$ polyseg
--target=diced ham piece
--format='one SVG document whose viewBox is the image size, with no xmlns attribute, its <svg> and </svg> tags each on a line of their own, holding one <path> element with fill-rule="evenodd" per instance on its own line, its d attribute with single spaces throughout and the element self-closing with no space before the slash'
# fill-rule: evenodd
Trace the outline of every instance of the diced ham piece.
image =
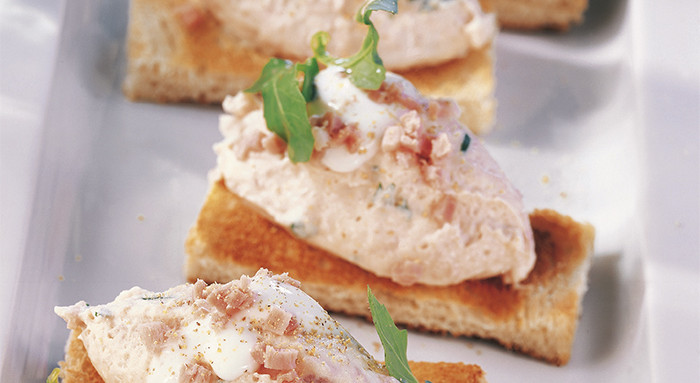
<svg viewBox="0 0 700 383">
<path fill-rule="evenodd" d="M 300 287 L 301 283 L 297 280 L 289 276 L 289 274 L 285 272 L 285 273 L 280 274 L 276 274 L 272 276 L 272 279 L 280 282 L 283 283 L 289 284 L 295 287 Z"/>
<path fill-rule="evenodd" d="M 180 383 L 213 383 L 219 380 L 217 375 L 213 371 L 209 364 L 205 364 L 201 361 L 191 360 L 184 364 L 182 372 L 180 376 Z"/>
<path fill-rule="evenodd" d="M 400 141 L 401 147 L 407 149 L 412 152 L 419 152 L 419 144 L 418 140 L 410 135 L 406 134 L 405 134 L 401 136 Z"/>
<path fill-rule="evenodd" d="M 280 154 L 280 155 L 285 153 L 288 144 L 277 135 L 273 134 L 274 135 L 266 135 L 262 140 L 262 148 L 267 151 L 274 154 Z"/>
<path fill-rule="evenodd" d="M 386 129 L 382 138 L 382 150 L 386 152 L 394 151 L 398 149 L 401 140 L 402 132 L 402 127 L 394 125 L 389 127 Z"/>
<path fill-rule="evenodd" d="M 382 149 L 386 152 L 401 150 L 414 154 L 420 160 L 424 162 L 429 163 L 438 157 L 433 156 L 433 146 L 437 143 L 438 149 L 439 157 L 445 156 L 450 151 L 450 144 L 447 136 L 435 138 L 422 126 L 420 117 L 415 110 L 411 110 L 400 117 L 401 125 L 391 126 L 386 129 L 382 138 Z M 397 160 L 402 161 L 397 154 Z M 412 166 L 410 160 L 407 166 Z"/>
<path fill-rule="evenodd" d="M 264 358 L 265 344 L 259 342 L 255 344 L 251 350 L 251 355 L 256 363 L 261 366 L 264 365 Z"/>
<path fill-rule="evenodd" d="M 330 142 L 330 137 L 327 131 L 322 127 L 316 126 L 312 126 L 312 133 L 314 137 L 314 151 L 320 152 L 329 146 Z"/>
<path fill-rule="evenodd" d="M 145 346 L 152 352 L 159 353 L 168 337 L 168 335 L 172 330 L 168 325 L 162 322 L 155 321 L 153 322 L 149 322 L 138 325 L 137 330 Z"/>
<path fill-rule="evenodd" d="M 445 197 L 443 216 L 444 221 L 447 222 L 451 222 L 454 217 L 454 214 L 457 202 L 454 196 L 449 195 Z"/>
<path fill-rule="evenodd" d="M 277 306 L 272 306 L 269 313 L 267 318 L 263 325 L 264 329 L 278 335 L 283 335 L 286 331 L 292 318 L 292 314 L 284 310 Z"/>
<path fill-rule="evenodd" d="M 248 288 L 249 283 L 249 279 L 245 282 L 244 277 L 239 281 L 234 281 L 223 285 L 211 286 L 207 294 L 206 301 L 227 317 L 230 317 L 237 312 L 242 309 L 248 308 L 252 305 L 254 298 L 251 294 Z"/>
<path fill-rule="evenodd" d="M 411 110 L 420 110 L 424 107 L 416 98 L 405 92 L 401 88 L 397 83 L 390 83 L 384 82 L 378 90 L 368 92 L 368 95 L 371 100 L 378 103 L 389 104 L 397 103 Z"/>
<path fill-rule="evenodd" d="M 290 335 L 291 334 L 298 328 L 300 324 L 299 323 L 296 319 L 297 318 L 293 316 L 290 320 L 286 329 L 285 330 L 284 334 L 286 335 Z"/>
<path fill-rule="evenodd" d="M 296 359 L 298 355 L 298 350 L 292 349 L 277 349 L 270 345 L 266 345 L 263 356 L 264 362 L 264 367 L 274 370 L 293 370 L 296 366 Z"/>
<path fill-rule="evenodd" d="M 441 168 L 437 166 L 427 165 L 429 166 L 422 166 L 421 169 L 421 173 L 422 173 L 425 180 L 429 182 L 437 182 L 439 179 L 441 175 Z"/>
<path fill-rule="evenodd" d="M 295 370 L 292 370 L 285 373 L 277 375 L 276 379 L 277 383 L 284 383 L 299 382 L 300 380 L 299 376 Z"/>
<path fill-rule="evenodd" d="M 448 137 L 446 133 L 441 133 L 437 138 L 432 140 L 432 148 L 430 156 L 433 161 L 435 161 L 446 156 L 451 150 L 451 145 Z"/>
<path fill-rule="evenodd" d="M 204 292 L 207 286 L 207 285 L 203 280 L 199 279 L 193 284 L 192 295 L 192 299 L 194 300 L 201 299 L 205 298 Z"/>
<path fill-rule="evenodd" d="M 401 123 L 404 128 L 405 134 L 412 137 L 417 137 L 419 131 L 421 126 L 421 119 L 416 110 L 411 110 L 400 117 Z"/>
<path fill-rule="evenodd" d="M 328 135 L 328 142 L 323 142 L 323 147 L 327 146 L 330 147 L 345 145 L 349 152 L 354 153 L 359 149 L 360 141 L 359 130 L 356 123 L 348 125 L 343 122 L 341 118 L 334 113 L 330 112 L 326 112 L 323 116 L 312 116 L 310 122 L 312 126 L 319 127 L 326 131 Z"/>
</svg>

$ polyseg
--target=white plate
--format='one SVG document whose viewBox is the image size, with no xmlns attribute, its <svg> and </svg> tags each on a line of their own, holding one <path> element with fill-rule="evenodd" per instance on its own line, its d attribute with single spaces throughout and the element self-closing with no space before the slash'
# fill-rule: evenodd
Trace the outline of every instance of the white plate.
<svg viewBox="0 0 700 383">
<path fill-rule="evenodd" d="M 30 231 L 11 323 L 12 329 L 4 365 L 8 381 L 42 381 L 61 358 L 68 333 L 62 320 L 53 314 L 52 307 L 82 300 L 97 304 L 112 300 L 120 291 L 135 285 L 158 291 L 182 283 L 183 243 L 187 230 L 194 221 L 207 190 L 206 174 L 216 163 L 210 146 L 220 138 L 217 128 L 218 107 L 132 103 L 124 99 L 119 88 L 123 77 L 127 1 L 78 0 L 67 2 L 43 139 L 41 166 Z M 596 252 L 572 358 L 566 367 L 556 367 L 504 350 L 487 341 L 409 333 L 409 357 L 416 360 L 455 361 L 481 364 L 491 382 L 520 381 L 646 381 L 651 379 L 644 300 L 645 288 L 638 232 L 632 230 L 642 174 L 639 135 L 634 134 L 638 106 L 632 69 L 630 10 L 626 1 L 593 1 L 585 24 L 564 35 L 502 33 L 496 49 L 499 109 L 497 129 L 485 139 L 488 147 L 525 196 L 527 207 L 549 207 L 593 223 L 597 229 Z M 373 327 L 353 318 L 339 318 L 369 351 L 382 358 Z"/>
</svg>

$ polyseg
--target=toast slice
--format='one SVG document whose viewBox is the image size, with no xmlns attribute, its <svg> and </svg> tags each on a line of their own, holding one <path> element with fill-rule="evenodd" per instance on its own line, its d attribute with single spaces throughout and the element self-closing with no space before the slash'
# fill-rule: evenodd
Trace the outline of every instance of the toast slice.
<svg viewBox="0 0 700 383">
<path fill-rule="evenodd" d="M 417 362 L 409 361 L 410 366 L 414 374 L 419 381 L 429 380 L 434 383 L 486 383 L 485 373 L 478 365 L 458 363 L 432 362 Z M 61 370 L 60 375 L 62 383 L 105 383 L 91 362 L 87 351 L 79 337 L 81 330 L 71 330 L 65 351 L 65 361 L 59 363 Z"/>
<path fill-rule="evenodd" d="M 513 29 L 530 30 L 549 29 L 553 30 L 566 31 L 573 25 L 581 23 L 584 17 L 584 13 L 588 6 L 588 0 L 490 0 L 496 14 L 500 25 L 504 28 Z"/>
<path fill-rule="evenodd" d="M 204 8 L 198 8 L 194 0 L 131 0 L 127 38 L 127 67 L 122 92 L 133 101 L 220 103 L 227 94 L 235 94 L 253 84 L 270 58 L 242 42 L 227 38 L 219 21 Z M 435 66 L 401 72 L 397 72 L 413 82 L 423 94 L 435 97 L 453 97 L 463 110 L 461 121 L 477 134 L 485 134 L 492 128 L 495 112 L 493 61 L 491 44 L 470 52 L 467 56 Z"/>
<path fill-rule="evenodd" d="M 492 339 L 506 347 L 561 366 L 568 362 L 581 309 L 581 301 L 586 289 L 594 236 L 593 226 L 579 223 L 552 210 L 537 210 L 529 216 L 535 236 L 537 259 L 533 272 L 518 286 L 504 285 L 499 278 L 471 281 L 449 286 L 399 285 L 386 278 L 379 277 L 327 252 L 308 245 L 261 215 L 225 187 L 223 180 L 213 183 L 194 226 L 189 232 L 186 244 L 185 274 L 188 280 L 202 279 L 208 282 L 225 282 L 265 267 L 275 273 L 285 272 L 302 283 L 303 289 L 327 310 L 360 316 L 369 317 L 366 301 L 367 285 L 386 306 L 396 322 L 415 329 Z"/>
</svg>

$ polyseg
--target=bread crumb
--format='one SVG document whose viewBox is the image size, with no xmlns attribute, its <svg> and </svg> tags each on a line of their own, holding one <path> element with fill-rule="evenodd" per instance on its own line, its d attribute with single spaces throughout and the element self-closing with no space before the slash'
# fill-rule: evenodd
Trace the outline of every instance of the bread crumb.
<svg viewBox="0 0 700 383">
<path fill-rule="evenodd" d="M 377 353 L 381 351 L 381 344 L 379 342 L 375 341 L 372 343 L 373 349 L 374 347 L 374 352 Z"/>
<path fill-rule="evenodd" d="M 77 254 L 74 258 L 75 262 L 81 262 L 82 260 L 82 256 L 78 254 L 78 256 Z"/>
<path fill-rule="evenodd" d="M 560 193 L 560 197 L 562 198 L 566 198 L 568 197 L 568 193 L 563 191 L 561 192 Z"/>
<path fill-rule="evenodd" d="M 146 218 L 142 215 L 140 213 L 137 217 L 138 220 L 140 221 L 144 221 L 145 219 Z"/>
<path fill-rule="evenodd" d="M 549 184 L 550 180 L 550 177 L 546 174 L 542 176 L 541 180 L 542 184 L 546 184 L 545 185 Z"/>
<path fill-rule="evenodd" d="M 58 281 L 62 282 L 66 279 L 65 278 L 63 275 L 58 275 Z"/>
</svg>

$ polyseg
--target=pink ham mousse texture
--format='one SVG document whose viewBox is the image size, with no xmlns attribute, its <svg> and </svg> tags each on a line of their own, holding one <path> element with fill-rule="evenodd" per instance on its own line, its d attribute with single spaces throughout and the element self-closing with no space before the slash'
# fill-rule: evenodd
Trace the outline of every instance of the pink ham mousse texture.
<svg viewBox="0 0 700 383">
<path fill-rule="evenodd" d="M 264 214 L 308 243 L 326 250 L 379 276 L 387 277 L 401 284 L 451 285 L 465 280 L 501 276 L 506 283 L 517 283 L 527 276 L 535 261 L 533 234 L 519 193 L 481 143 L 459 120 L 460 110 L 452 100 L 424 98 L 409 82 L 390 72 L 379 90 L 367 91 L 355 88 L 341 68 L 329 67 L 316 75 L 317 98 L 309 106 L 315 141 L 314 154 L 309 162 L 293 164 L 285 153 L 286 144 L 266 128 L 259 98 L 245 93 L 227 97 L 223 105 L 225 113 L 220 118 L 220 130 L 225 138 L 214 146 L 218 165 L 211 175 L 212 183 L 223 178 L 228 189 L 259 209 Z"/>
</svg>

